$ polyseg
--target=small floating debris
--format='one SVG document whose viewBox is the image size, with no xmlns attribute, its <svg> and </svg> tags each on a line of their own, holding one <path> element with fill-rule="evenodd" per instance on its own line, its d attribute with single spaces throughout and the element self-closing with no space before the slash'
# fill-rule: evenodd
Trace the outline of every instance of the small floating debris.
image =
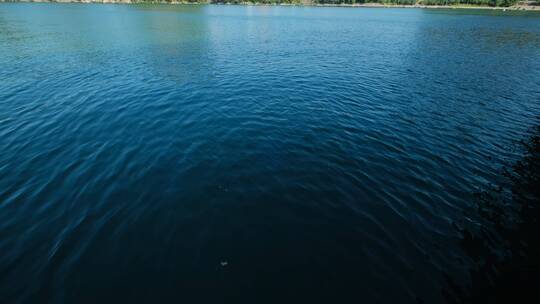
<svg viewBox="0 0 540 304">
<path fill-rule="evenodd" d="M 220 262 L 220 264 L 223 268 L 224 267 L 228 265 L 228 262 L 227 261 L 224 261 Z"/>
</svg>

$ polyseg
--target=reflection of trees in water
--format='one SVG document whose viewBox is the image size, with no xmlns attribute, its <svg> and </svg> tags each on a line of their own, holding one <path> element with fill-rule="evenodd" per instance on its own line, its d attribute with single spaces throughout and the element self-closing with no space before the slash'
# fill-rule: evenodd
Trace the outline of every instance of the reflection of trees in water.
<svg viewBox="0 0 540 304">
<path fill-rule="evenodd" d="M 0 15 L 0 41 L 10 38 L 13 36 L 14 36 L 14 29 L 13 29 L 10 27 L 8 22 Z"/>
<path fill-rule="evenodd" d="M 177 6 L 157 5 L 140 5 L 135 8 L 145 12 L 144 18 L 140 18 L 140 27 L 146 31 L 138 31 L 138 35 L 144 35 L 144 41 L 148 43 L 146 47 L 141 49 L 139 55 L 143 56 L 150 69 L 160 77 L 182 83 L 195 79 L 205 79 L 210 77 L 209 73 L 212 69 L 213 62 L 211 54 L 210 31 L 207 25 L 208 17 L 204 12 L 205 7 L 197 5 Z"/>
<path fill-rule="evenodd" d="M 2 54 L 13 56 L 18 56 L 25 51 L 24 47 L 21 47 L 21 44 L 28 40 L 33 39 L 37 36 L 32 33 L 27 32 L 25 28 L 18 25 L 0 15 L 0 51 L 4 51 Z"/>
<path fill-rule="evenodd" d="M 462 236 L 462 246 L 466 253 L 475 261 L 477 268 L 471 271 L 472 285 L 470 289 L 465 290 L 449 278 L 450 287 L 447 293 L 449 302 L 460 303 L 509 303 L 514 302 L 519 303 L 526 299 L 533 299 L 536 285 L 540 276 L 540 244 L 538 234 L 540 225 L 539 221 L 540 199 L 540 125 L 532 129 L 530 138 L 522 142 L 524 153 L 523 158 L 512 166 L 502 171 L 506 181 L 493 186 L 488 190 L 478 194 L 477 206 L 478 212 L 489 223 L 481 229 L 460 229 Z"/>
</svg>

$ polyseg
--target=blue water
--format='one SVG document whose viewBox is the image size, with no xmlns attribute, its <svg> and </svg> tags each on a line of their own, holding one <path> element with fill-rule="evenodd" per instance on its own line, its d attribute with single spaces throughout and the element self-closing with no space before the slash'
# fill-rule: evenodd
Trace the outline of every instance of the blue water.
<svg viewBox="0 0 540 304">
<path fill-rule="evenodd" d="M 540 111 L 540 14 L 447 10 L 313 8 L 291 7 L 34 4 L 0 4 L 0 303 L 202 303 L 319 302 L 366 303 L 442 303 L 447 274 L 466 287 L 473 262 L 459 249 L 459 234 L 451 223 L 481 225 L 474 215 L 473 193 L 498 178 L 502 165 L 519 157 L 514 145 L 536 121 Z"/>
</svg>

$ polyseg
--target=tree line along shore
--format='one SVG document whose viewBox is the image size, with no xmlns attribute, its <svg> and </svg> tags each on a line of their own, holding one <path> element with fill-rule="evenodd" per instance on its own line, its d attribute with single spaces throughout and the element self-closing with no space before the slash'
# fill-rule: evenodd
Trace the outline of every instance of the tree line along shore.
<svg viewBox="0 0 540 304">
<path fill-rule="evenodd" d="M 530 0 L 526 1 L 512 0 L 0 0 L 0 2 L 59 2 L 102 3 L 158 3 L 181 4 L 226 4 L 249 5 L 293 5 L 316 6 L 340 6 L 363 7 L 406 7 L 429 8 L 495 8 L 521 10 L 536 10 L 540 11 L 540 0 Z"/>
</svg>

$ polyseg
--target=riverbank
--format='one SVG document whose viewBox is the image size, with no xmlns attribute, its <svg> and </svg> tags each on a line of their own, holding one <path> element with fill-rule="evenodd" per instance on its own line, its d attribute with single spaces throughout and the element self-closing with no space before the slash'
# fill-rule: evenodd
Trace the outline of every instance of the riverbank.
<svg viewBox="0 0 540 304">
<path fill-rule="evenodd" d="M 506 7 L 502 6 L 486 6 L 462 4 L 448 5 L 437 5 L 415 4 L 409 5 L 405 4 L 373 3 L 361 3 L 349 4 L 345 3 L 339 4 L 324 4 L 312 3 L 308 1 L 302 1 L 302 3 L 274 3 L 244 2 L 233 2 L 213 3 L 209 1 L 190 2 L 186 1 L 167 1 L 155 0 L 151 1 L 129 0 L 0 0 L 0 2 L 46 3 L 91 3 L 114 4 L 141 4 L 145 3 L 152 4 L 181 4 L 185 5 L 189 4 L 196 5 L 205 4 L 228 5 L 272 6 L 302 6 L 325 7 L 380 8 L 409 8 L 432 9 L 478 9 L 501 10 L 503 11 L 512 10 L 540 11 L 540 3 L 536 3 L 531 1 L 520 2 L 514 5 Z"/>
</svg>

